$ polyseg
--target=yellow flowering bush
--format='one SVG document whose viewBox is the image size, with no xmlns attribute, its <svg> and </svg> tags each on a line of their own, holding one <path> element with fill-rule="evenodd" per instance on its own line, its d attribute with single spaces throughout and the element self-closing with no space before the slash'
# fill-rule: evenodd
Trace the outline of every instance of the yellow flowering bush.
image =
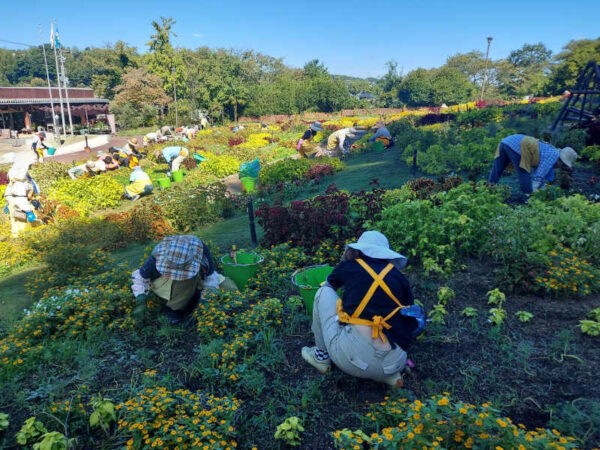
<svg viewBox="0 0 600 450">
<path fill-rule="evenodd" d="M 441 395 L 436 395 L 424 401 L 418 400 L 410 403 L 406 398 L 392 399 L 386 398 L 383 402 L 371 406 L 369 411 L 363 420 L 363 429 L 354 431 L 347 429 L 338 430 L 333 433 L 336 448 L 347 449 L 452 448 L 480 449 L 485 448 L 515 449 L 524 450 L 534 448 L 574 449 L 579 447 L 572 437 L 563 436 L 556 430 L 542 429 L 528 430 L 522 424 L 514 425 L 510 418 L 504 417 L 488 403 L 478 406 L 460 401 L 454 401 L 445 393 Z"/>
<path fill-rule="evenodd" d="M 213 450 L 220 449 L 232 450 L 237 447 L 236 431 L 232 424 L 241 403 L 236 398 L 220 397 L 199 393 L 194 393 L 185 389 L 170 390 L 165 387 L 158 386 L 153 388 L 148 388 L 126 401 L 116 406 L 120 414 L 118 428 L 129 436 L 125 444 L 125 449 L 159 448 L 184 449 L 189 448 Z"/>
<path fill-rule="evenodd" d="M 124 191 L 124 186 L 112 177 L 104 176 L 97 176 L 90 178 L 85 178 L 74 180 L 67 178 L 61 179 L 54 183 L 48 194 L 48 198 L 71 207 L 82 215 L 86 216 L 99 209 L 113 208 L 119 205 Z"/>
<path fill-rule="evenodd" d="M 249 135 L 245 141 L 235 147 L 241 148 L 256 149 L 269 145 L 272 141 L 272 134 L 263 132 L 264 133 L 254 133 Z"/>
<path fill-rule="evenodd" d="M 549 293 L 553 295 L 576 295 L 583 296 L 588 295 L 600 289 L 600 270 L 584 258 L 579 257 L 569 248 L 563 247 L 559 251 L 553 250 L 549 253 L 551 260 L 549 266 L 544 275 L 536 277 L 536 282 Z"/>
</svg>

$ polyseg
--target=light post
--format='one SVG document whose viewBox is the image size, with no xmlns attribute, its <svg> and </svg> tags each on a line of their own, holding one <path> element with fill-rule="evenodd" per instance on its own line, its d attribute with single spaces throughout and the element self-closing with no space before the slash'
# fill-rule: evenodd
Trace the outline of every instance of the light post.
<svg viewBox="0 0 600 450">
<path fill-rule="evenodd" d="M 487 47 L 485 60 L 483 77 L 482 84 L 480 99 L 481 102 L 483 99 L 487 74 L 487 69 L 489 53 L 490 46 L 493 39 L 493 37 L 487 37 Z"/>
<path fill-rule="evenodd" d="M 176 122 L 175 123 L 175 127 L 178 128 L 178 106 L 177 97 L 176 80 L 175 75 L 177 70 L 173 67 L 172 69 L 173 79 L 174 98 L 175 104 L 175 118 Z"/>
</svg>

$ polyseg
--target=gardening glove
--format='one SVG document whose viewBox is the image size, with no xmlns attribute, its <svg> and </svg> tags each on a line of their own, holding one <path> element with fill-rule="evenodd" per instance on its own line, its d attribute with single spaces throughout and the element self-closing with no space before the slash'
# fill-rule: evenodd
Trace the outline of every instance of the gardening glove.
<svg viewBox="0 0 600 450">
<path fill-rule="evenodd" d="M 535 192 L 540 189 L 542 183 L 540 182 L 542 181 L 533 181 L 532 184 L 532 192 Z"/>
<path fill-rule="evenodd" d="M 34 212 L 32 211 L 30 211 L 26 213 L 26 218 L 27 222 L 33 222 L 36 220 L 36 216 Z"/>
<path fill-rule="evenodd" d="M 147 309 L 146 303 L 147 299 L 147 295 L 145 294 L 141 294 L 137 296 L 136 295 L 136 300 L 137 304 L 132 313 L 133 317 L 137 320 L 143 320 Z"/>
<path fill-rule="evenodd" d="M 38 210 L 41 208 L 41 203 L 37 200 L 31 200 L 31 202 L 30 202 L 34 207 L 37 211 Z"/>
</svg>

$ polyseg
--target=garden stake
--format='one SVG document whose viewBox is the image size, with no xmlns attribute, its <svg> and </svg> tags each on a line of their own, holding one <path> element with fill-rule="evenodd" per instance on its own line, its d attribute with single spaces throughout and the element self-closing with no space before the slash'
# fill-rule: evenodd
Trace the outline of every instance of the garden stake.
<svg viewBox="0 0 600 450">
<path fill-rule="evenodd" d="M 253 246 L 257 246 L 257 240 L 254 217 L 253 204 L 253 202 L 252 197 L 249 197 L 248 200 L 247 206 L 249 221 L 251 239 Z"/>
</svg>

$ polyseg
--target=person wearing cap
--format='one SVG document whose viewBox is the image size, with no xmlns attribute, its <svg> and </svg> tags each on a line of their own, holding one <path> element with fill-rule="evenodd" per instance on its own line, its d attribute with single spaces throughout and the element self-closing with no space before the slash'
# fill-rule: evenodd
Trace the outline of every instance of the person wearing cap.
<svg viewBox="0 0 600 450">
<path fill-rule="evenodd" d="M 6 188 L 4 195 L 6 200 L 11 224 L 11 235 L 16 238 L 22 231 L 30 226 L 37 218 L 34 211 L 40 206 L 38 201 L 34 199 L 34 195 L 39 194 L 39 188 L 28 172 L 31 162 L 27 161 L 20 161 L 14 163 L 8 172 L 9 183 Z"/>
<path fill-rule="evenodd" d="M 165 160 L 169 165 L 169 171 L 168 176 L 171 172 L 179 170 L 183 160 L 189 156 L 189 151 L 187 148 L 179 146 L 169 146 L 162 149 L 162 155 Z"/>
<path fill-rule="evenodd" d="M 392 147 L 394 145 L 391 134 L 382 121 L 378 121 L 373 127 L 376 131 L 373 136 L 368 140 L 371 142 L 382 142 L 385 148 Z"/>
<path fill-rule="evenodd" d="M 200 238 L 192 235 L 173 235 L 166 237 L 155 246 L 150 255 L 139 269 L 132 272 L 132 291 L 137 303 L 133 313 L 136 318 L 143 318 L 146 308 L 146 303 L 150 290 L 166 302 L 165 309 L 166 316 L 170 324 L 178 324 L 194 309 L 200 299 L 202 288 L 219 288 L 225 279 L 215 271 L 214 262 L 208 247 Z"/>
<path fill-rule="evenodd" d="M 406 350 L 424 325 L 425 315 L 421 308 L 418 318 L 402 312 L 420 309 L 414 302 L 408 279 L 399 270 L 406 266 L 407 258 L 390 249 L 388 239 L 379 231 L 365 231 L 356 242 L 348 245 L 341 261 L 328 277 L 326 282 L 316 293 L 314 302 L 312 328 L 316 346 L 302 347 L 302 358 L 322 373 L 326 373 L 333 364 L 345 373 L 360 378 L 381 382 L 393 387 L 400 387 L 403 383 L 402 375 L 408 360 Z M 341 287 L 344 291 L 340 300 L 336 291 Z"/>
<path fill-rule="evenodd" d="M 35 135 L 31 145 L 31 149 L 32 149 L 35 155 L 37 163 L 43 163 L 43 153 L 44 149 L 50 148 L 44 142 L 46 136 L 44 131 L 40 131 Z"/>
<path fill-rule="evenodd" d="M 106 163 L 101 159 L 94 161 L 90 160 L 83 164 L 75 166 L 67 170 L 69 176 L 73 179 L 75 179 L 90 175 L 94 175 L 106 171 Z"/>
<path fill-rule="evenodd" d="M 555 178 L 555 168 L 559 168 L 572 171 L 574 163 L 579 155 L 570 147 L 558 149 L 550 144 L 532 137 L 521 134 L 514 134 L 506 137 L 499 143 L 488 179 L 489 183 L 497 184 L 509 162 L 515 168 L 519 182 L 521 191 L 528 195 L 543 187 L 548 182 L 552 182 Z"/>
<path fill-rule="evenodd" d="M 135 166 L 130 175 L 130 184 L 125 187 L 125 191 L 124 198 L 134 201 L 138 200 L 141 196 L 150 194 L 153 190 L 153 184 L 148 174 L 143 170 L 141 166 Z"/>
<path fill-rule="evenodd" d="M 305 131 L 302 137 L 298 140 L 296 145 L 296 149 L 302 157 L 307 158 L 311 158 L 315 157 L 319 150 L 314 144 L 314 138 L 318 132 L 322 131 L 322 125 L 320 121 L 315 121 L 310 125 L 308 130 Z"/>
</svg>

